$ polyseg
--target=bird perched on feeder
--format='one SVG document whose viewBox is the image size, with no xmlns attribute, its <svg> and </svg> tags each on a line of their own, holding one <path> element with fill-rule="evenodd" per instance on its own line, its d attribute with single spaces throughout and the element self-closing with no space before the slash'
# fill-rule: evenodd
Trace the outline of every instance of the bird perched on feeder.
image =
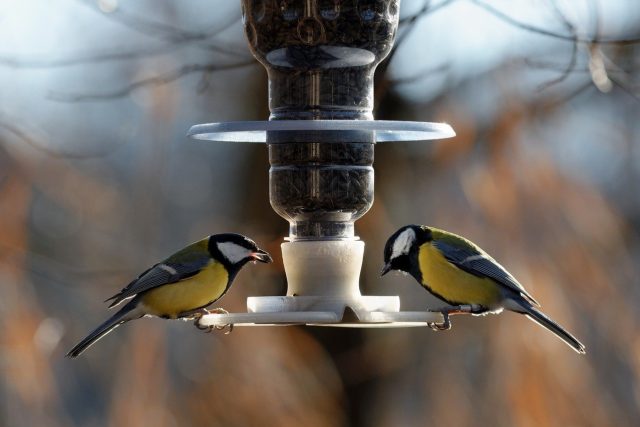
<svg viewBox="0 0 640 427">
<path fill-rule="evenodd" d="M 393 270 L 409 273 L 424 287 L 435 296 L 453 306 L 441 310 L 444 317 L 444 324 L 434 325 L 434 329 L 449 329 L 451 325 L 449 318 L 449 314 L 468 313 L 477 315 L 500 312 L 504 309 L 523 314 L 552 332 L 579 353 L 585 354 L 585 346 L 559 325 L 539 310 L 540 305 L 509 272 L 482 249 L 467 239 L 449 232 L 432 227 L 413 225 L 408 225 L 397 230 L 387 241 L 384 252 L 384 265 L 381 276 Z"/>
<path fill-rule="evenodd" d="M 115 328 L 126 322 L 146 316 L 155 316 L 168 319 L 185 318 L 196 318 L 195 325 L 202 329 L 211 329 L 199 325 L 200 316 L 210 313 L 205 308 L 218 300 L 226 293 L 240 269 L 249 261 L 268 263 L 273 260 L 268 253 L 260 248 L 251 240 L 239 234 L 226 233 L 209 236 L 186 247 L 145 271 L 117 294 L 105 301 L 112 301 L 109 308 L 115 307 L 125 300 L 129 300 L 121 309 L 98 327 L 67 353 L 67 357 L 74 358 Z M 225 313 L 221 308 L 214 311 Z"/>
</svg>

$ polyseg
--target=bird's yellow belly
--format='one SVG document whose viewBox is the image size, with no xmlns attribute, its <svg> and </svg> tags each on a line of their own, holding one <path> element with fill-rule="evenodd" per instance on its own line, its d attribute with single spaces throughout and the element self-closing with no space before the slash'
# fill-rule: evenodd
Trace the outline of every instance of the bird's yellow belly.
<svg viewBox="0 0 640 427">
<path fill-rule="evenodd" d="M 175 318 L 178 314 L 206 306 L 221 297 L 227 287 L 228 275 L 223 266 L 212 260 L 209 265 L 202 269 L 197 275 L 179 282 L 164 285 L 146 292 L 141 300 L 149 314 L 159 316 Z"/>
<path fill-rule="evenodd" d="M 492 307 L 500 301 L 500 292 L 499 285 L 491 279 L 478 277 L 468 273 L 452 264 L 431 244 L 427 243 L 421 246 L 419 253 L 419 263 L 423 281 L 423 285 L 436 294 L 452 304 L 477 304 L 487 307 Z"/>
</svg>

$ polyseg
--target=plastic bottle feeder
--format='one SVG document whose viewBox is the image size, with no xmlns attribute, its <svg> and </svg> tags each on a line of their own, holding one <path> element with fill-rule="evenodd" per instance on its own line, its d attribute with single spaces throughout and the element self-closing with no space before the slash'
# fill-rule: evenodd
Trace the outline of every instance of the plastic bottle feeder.
<svg viewBox="0 0 640 427">
<path fill-rule="evenodd" d="M 374 327 L 423 326 L 444 321 L 439 312 L 401 311 L 399 296 L 370 296 L 360 294 L 359 279 L 365 244 L 354 233 L 354 223 L 371 208 L 374 196 L 374 146 L 379 142 L 422 141 L 452 137 L 456 134 L 448 124 L 439 123 L 395 121 L 377 121 L 373 119 L 373 79 L 375 68 L 391 51 L 398 25 L 399 0 L 242 0 L 242 14 L 245 31 L 252 53 L 268 71 L 270 121 L 246 121 L 200 124 L 189 129 L 189 136 L 200 140 L 267 143 L 270 163 L 269 180 L 270 201 L 274 210 L 289 222 L 289 236 L 281 246 L 288 287 L 286 296 L 251 297 L 247 299 L 247 313 L 210 314 L 203 317 L 199 323 L 204 326 L 301 324 L 331 326 Z"/>
</svg>

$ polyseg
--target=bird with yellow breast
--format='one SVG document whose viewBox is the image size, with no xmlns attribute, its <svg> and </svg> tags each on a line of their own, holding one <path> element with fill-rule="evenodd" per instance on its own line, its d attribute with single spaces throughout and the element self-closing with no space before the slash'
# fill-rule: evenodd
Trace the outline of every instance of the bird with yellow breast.
<svg viewBox="0 0 640 427">
<path fill-rule="evenodd" d="M 408 225 L 399 229 L 388 239 L 384 251 L 384 265 L 381 275 L 385 274 L 392 270 L 397 270 L 410 274 L 428 291 L 451 306 L 441 310 L 444 317 L 444 324 L 434 326 L 438 329 L 450 329 L 449 315 L 460 313 L 483 314 L 500 312 L 504 309 L 525 315 L 553 333 L 579 353 L 585 354 L 585 346 L 562 327 L 539 310 L 540 305 L 506 269 L 479 247 L 467 239 L 452 233 L 432 227 L 416 225 Z"/>
</svg>

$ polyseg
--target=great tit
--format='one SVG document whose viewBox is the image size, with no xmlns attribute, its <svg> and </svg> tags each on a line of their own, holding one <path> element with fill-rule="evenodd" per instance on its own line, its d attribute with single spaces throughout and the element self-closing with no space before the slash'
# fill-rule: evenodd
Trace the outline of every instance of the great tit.
<svg viewBox="0 0 640 427">
<path fill-rule="evenodd" d="M 450 329 L 449 314 L 466 313 L 476 314 L 499 313 L 504 309 L 523 314 L 552 332 L 579 353 L 585 354 L 585 346 L 559 325 L 539 310 L 540 305 L 509 272 L 482 249 L 467 239 L 449 232 L 432 227 L 413 225 L 409 225 L 401 228 L 388 239 L 384 251 L 384 265 L 381 276 L 393 270 L 409 273 L 425 288 L 435 296 L 453 306 L 441 310 L 446 321 L 436 329 Z"/>
<path fill-rule="evenodd" d="M 145 271 L 118 293 L 105 301 L 112 301 L 108 308 L 115 307 L 125 300 L 129 300 L 121 309 L 98 327 L 67 353 L 66 357 L 75 358 L 98 340 L 123 323 L 146 316 L 155 316 L 169 319 L 197 317 L 209 313 L 205 308 L 219 299 L 226 293 L 240 269 L 249 261 L 272 262 L 270 255 L 245 236 L 231 233 L 213 235 L 191 244 Z"/>
</svg>

